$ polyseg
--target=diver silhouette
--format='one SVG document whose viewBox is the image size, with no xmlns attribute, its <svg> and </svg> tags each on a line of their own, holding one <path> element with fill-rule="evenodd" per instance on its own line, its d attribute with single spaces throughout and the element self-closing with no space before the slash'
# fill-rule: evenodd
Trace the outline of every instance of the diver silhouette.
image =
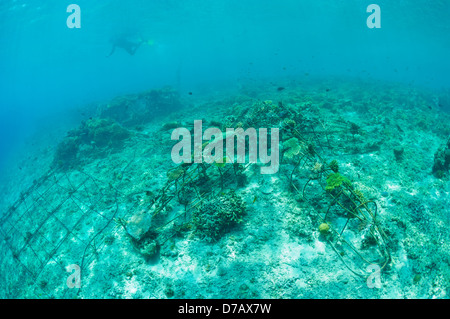
<svg viewBox="0 0 450 319">
<path fill-rule="evenodd" d="M 112 38 L 110 41 L 111 42 L 113 46 L 110 53 L 107 57 L 111 56 L 115 51 L 116 47 L 124 49 L 125 51 L 131 55 L 134 55 L 139 47 L 145 42 L 142 38 L 136 39 L 123 35 Z"/>
</svg>

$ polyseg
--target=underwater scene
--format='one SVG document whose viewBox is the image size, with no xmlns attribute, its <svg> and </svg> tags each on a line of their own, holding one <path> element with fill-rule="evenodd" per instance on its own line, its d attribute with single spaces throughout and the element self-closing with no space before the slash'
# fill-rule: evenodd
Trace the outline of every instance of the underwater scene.
<svg viewBox="0 0 450 319">
<path fill-rule="evenodd" d="M 107 0 L 3 0 L 0 7 L 0 299 L 449 299 L 450 291 L 450 1 L 403 0 L 399 1 L 257 0 Z"/>
</svg>

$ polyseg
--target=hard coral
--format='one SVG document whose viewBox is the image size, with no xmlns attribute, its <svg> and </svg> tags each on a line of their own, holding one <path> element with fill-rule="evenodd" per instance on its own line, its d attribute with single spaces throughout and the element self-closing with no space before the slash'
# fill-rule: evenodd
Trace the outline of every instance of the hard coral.
<svg viewBox="0 0 450 319">
<path fill-rule="evenodd" d="M 330 231 L 330 227 L 329 224 L 325 223 L 321 223 L 319 227 L 319 232 L 324 235 L 328 233 Z"/>
<path fill-rule="evenodd" d="M 335 190 L 343 185 L 347 186 L 351 185 L 351 183 L 349 179 L 345 177 L 338 173 L 333 173 L 329 175 L 328 175 L 326 180 L 327 186 L 326 184 L 325 190 L 330 192 Z"/>
<path fill-rule="evenodd" d="M 287 159 L 291 159 L 299 153 L 301 149 L 301 146 L 297 138 L 293 137 L 283 143 L 283 148 L 285 149 L 284 154 L 284 155 Z"/>
<path fill-rule="evenodd" d="M 217 240 L 232 226 L 241 222 L 245 211 L 245 204 L 240 196 L 232 190 L 229 192 L 216 197 L 214 197 L 202 204 L 193 214 L 193 223 L 198 234 L 199 234 L 209 241 L 213 241 Z"/>
<path fill-rule="evenodd" d="M 450 137 L 446 144 L 442 145 L 436 152 L 434 156 L 434 163 L 432 171 L 434 175 L 438 178 L 441 178 L 445 176 L 445 173 L 449 171 L 450 167 Z"/>
</svg>

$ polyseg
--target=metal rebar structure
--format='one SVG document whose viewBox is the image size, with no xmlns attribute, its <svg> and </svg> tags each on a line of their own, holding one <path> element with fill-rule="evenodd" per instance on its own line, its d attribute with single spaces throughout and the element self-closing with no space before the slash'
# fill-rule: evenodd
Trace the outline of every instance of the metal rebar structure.
<svg viewBox="0 0 450 319">
<path fill-rule="evenodd" d="M 54 168 L 34 182 L 0 218 L 0 287 L 1 298 L 12 298 L 23 295 L 23 290 L 26 286 L 28 297 L 57 298 L 74 298 L 80 290 L 67 288 L 68 265 L 77 264 L 82 271 L 87 269 L 96 256 L 105 246 L 106 235 L 120 230 L 119 225 L 127 231 L 126 217 L 137 209 L 110 183 L 101 182 L 81 169 L 63 170 Z M 346 145 L 352 144 L 352 138 L 362 130 L 355 124 L 336 117 L 325 120 L 317 116 L 304 116 L 300 110 L 287 109 L 289 116 L 280 117 L 271 111 L 272 105 L 258 102 L 252 115 L 263 114 L 263 119 L 279 124 L 283 129 L 283 142 L 289 141 L 295 148 L 293 152 L 283 148 L 280 173 L 287 185 L 315 211 L 318 222 L 327 223 L 329 230 L 324 237 L 348 268 L 357 275 L 367 277 L 366 265 L 377 264 L 383 270 L 390 260 L 386 239 L 378 218 L 376 201 L 366 199 L 363 193 L 345 179 L 331 187 L 328 180 L 332 174 L 341 174 L 332 163 L 336 148 L 347 152 Z M 148 230 L 160 245 L 178 233 L 173 222 L 189 223 L 192 211 L 206 200 L 211 199 L 227 187 L 240 188 L 239 178 L 243 176 L 250 164 L 191 164 L 186 163 L 175 167 L 167 172 L 167 182 L 144 208 L 153 218 L 152 225 Z M 160 215 L 174 199 L 184 206 L 184 210 L 158 219 Z M 244 126 L 257 123 L 256 118 L 248 118 Z M 277 112 L 285 107 L 278 105 Z M 138 242 L 137 238 L 132 238 L 134 243 Z"/>
<path fill-rule="evenodd" d="M 86 268 L 97 252 L 103 248 L 102 239 L 99 235 L 114 224 L 110 223 L 124 212 L 119 209 L 120 193 L 114 188 L 102 185 L 99 181 L 85 172 L 76 170 L 68 172 L 51 170 L 28 188 L 0 219 L 0 230 L 2 271 L 0 278 L 2 288 L 3 298 L 15 298 L 22 287 L 27 287 L 31 298 L 70 298 L 77 294 L 77 290 L 67 289 L 68 265 L 77 264 L 82 270 Z M 84 232 L 87 226 L 91 229 L 88 233 Z"/>
</svg>

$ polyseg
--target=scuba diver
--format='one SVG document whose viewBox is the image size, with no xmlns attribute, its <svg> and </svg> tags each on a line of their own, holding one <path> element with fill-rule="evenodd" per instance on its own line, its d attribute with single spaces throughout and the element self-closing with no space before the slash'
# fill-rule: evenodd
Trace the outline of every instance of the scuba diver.
<svg viewBox="0 0 450 319">
<path fill-rule="evenodd" d="M 113 46 L 111 51 L 109 55 L 107 55 L 107 57 L 111 56 L 115 51 L 116 47 L 124 49 L 125 51 L 131 55 L 134 55 L 138 48 L 143 44 L 147 44 L 152 45 L 154 41 L 144 41 L 141 37 L 137 38 L 130 37 L 125 35 L 121 35 L 115 37 L 110 40 Z"/>
</svg>

